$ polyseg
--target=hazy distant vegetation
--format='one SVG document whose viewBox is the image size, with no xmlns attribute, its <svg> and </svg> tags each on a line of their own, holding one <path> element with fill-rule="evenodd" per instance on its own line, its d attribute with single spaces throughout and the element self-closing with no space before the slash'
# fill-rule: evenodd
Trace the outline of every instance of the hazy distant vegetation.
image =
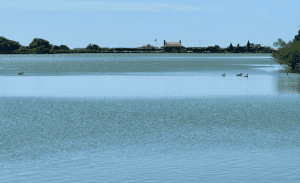
<svg viewBox="0 0 300 183">
<path fill-rule="evenodd" d="M 248 41 L 245 46 L 240 46 L 238 43 L 236 47 L 231 44 L 226 48 L 222 48 L 218 45 L 205 47 L 167 47 L 157 48 L 149 46 L 145 47 L 131 48 L 102 48 L 95 44 L 90 44 L 85 48 L 75 48 L 71 50 L 68 46 L 64 45 L 59 46 L 50 44 L 49 41 L 42 39 L 38 38 L 34 38 L 32 42 L 27 46 L 20 45 L 19 42 L 7 39 L 4 37 L 0 37 L 0 54 L 50 54 L 73 53 L 134 53 L 155 53 L 159 52 L 160 53 L 272 53 L 273 49 L 268 46 L 263 47 L 259 44 L 255 44 Z"/>
</svg>

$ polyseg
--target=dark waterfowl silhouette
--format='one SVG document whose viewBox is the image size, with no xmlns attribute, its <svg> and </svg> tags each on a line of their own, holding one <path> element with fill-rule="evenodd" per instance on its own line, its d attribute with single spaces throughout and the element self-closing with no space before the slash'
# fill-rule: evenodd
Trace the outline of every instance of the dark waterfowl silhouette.
<svg viewBox="0 0 300 183">
<path fill-rule="evenodd" d="M 223 74 L 222 75 L 222 76 L 226 76 L 226 73 L 225 73 Z"/>
<path fill-rule="evenodd" d="M 17 74 L 19 75 L 23 75 L 24 72 L 20 73 Z"/>
<path fill-rule="evenodd" d="M 248 73 L 247 76 L 243 76 L 246 77 L 248 77 Z"/>
<path fill-rule="evenodd" d="M 237 76 L 242 76 L 244 74 L 242 73 L 238 74 L 235 75 Z"/>
</svg>

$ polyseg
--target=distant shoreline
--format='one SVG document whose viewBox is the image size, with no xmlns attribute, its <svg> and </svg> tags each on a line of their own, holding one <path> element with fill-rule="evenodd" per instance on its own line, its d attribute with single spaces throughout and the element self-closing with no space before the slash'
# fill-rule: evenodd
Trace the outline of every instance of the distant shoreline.
<svg viewBox="0 0 300 183">
<path fill-rule="evenodd" d="M 63 53 L 47 54 L 49 53 L 44 54 L 28 53 L 22 53 L 10 54 L 6 54 L 0 53 L 0 55 L 54 55 L 71 54 L 105 54 L 103 53 L 108 54 L 249 54 L 253 55 L 258 54 L 266 54 L 270 55 L 273 53 L 196 53 L 177 53 L 161 52 L 156 52 L 152 53 L 142 52 L 134 53 L 136 52 L 104 52 L 92 53 L 86 52 L 88 53 Z"/>
<path fill-rule="evenodd" d="M 75 48 L 71 49 L 65 45 L 61 45 L 59 46 L 50 44 L 50 42 L 46 40 L 39 38 L 34 38 L 32 42 L 28 46 L 24 46 L 15 41 L 7 39 L 1 36 L 0 39 L 0 54 L 59 54 L 82 53 L 273 53 L 276 49 L 272 48 L 268 46 L 261 46 L 261 44 L 255 44 L 248 41 L 245 46 L 240 46 L 238 43 L 235 47 L 231 44 L 226 48 L 222 48 L 217 45 L 213 46 L 201 47 L 185 47 L 181 45 L 181 41 L 177 44 L 168 44 L 165 42 L 163 47 L 155 47 L 149 44 L 141 47 L 130 47 L 132 48 L 116 47 L 112 48 L 106 47 L 101 47 L 95 44 L 90 44 L 84 48 Z"/>
</svg>

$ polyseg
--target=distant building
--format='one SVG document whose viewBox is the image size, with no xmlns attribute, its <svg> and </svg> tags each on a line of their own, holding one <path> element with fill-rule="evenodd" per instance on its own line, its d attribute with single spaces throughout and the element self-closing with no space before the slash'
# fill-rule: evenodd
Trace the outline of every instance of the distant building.
<svg viewBox="0 0 300 183">
<path fill-rule="evenodd" d="M 182 45 L 181 44 L 181 40 L 178 41 L 180 42 L 166 42 L 164 39 L 164 46 L 162 47 L 181 47 Z"/>
<path fill-rule="evenodd" d="M 146 48 L 151 47 L 149 48 L 154 48 L 156 47 L 149 44 L 147 45 L 145 45 L 140 48 Z"/>
</svg>

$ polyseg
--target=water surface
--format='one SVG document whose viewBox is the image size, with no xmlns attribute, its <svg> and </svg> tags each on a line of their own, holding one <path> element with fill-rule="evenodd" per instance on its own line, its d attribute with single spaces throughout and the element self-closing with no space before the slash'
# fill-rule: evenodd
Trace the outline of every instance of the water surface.
<svg viewBox="0 0 300 183">
<path fill-rule="evenodd" d="M 0 181 L 7 182 L 298 182 L 300 178 L 300 153 L 299 74 L 282 74 L 282 67 L 274 63 L 270 55 L 262 54 L 98 54 L 75 54 L 71 55 L 0 55 L 0 62 Z M 235 76 L 241 72 L 248 74 L 248 78 Z M 23 71 L 25 75 L 21 76 L 16 74 Z M 224 78 L 221 73 L 227 73 Z"/>
</svg>

